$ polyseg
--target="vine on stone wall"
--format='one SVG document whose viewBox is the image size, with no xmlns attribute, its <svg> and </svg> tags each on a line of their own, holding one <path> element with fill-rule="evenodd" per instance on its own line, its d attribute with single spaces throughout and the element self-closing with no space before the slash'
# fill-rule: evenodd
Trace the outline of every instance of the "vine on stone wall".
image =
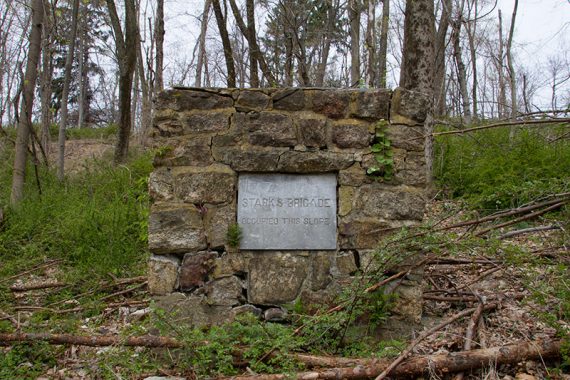
<svg viewBox="0 0 570 380">
<path fill-rule="evenodd" d="M 393 153 L 390 139 L 387 137 L 386 132 L 387 123 L 385 120 L 381 120 L 376 124 L 375 131 L 375 135 L 370 148 L 374 156 L 376 163 L 377 164 L 367 169 L 367 174 L 371 176 L 380 177 L 386 180 L 392 179 L 394 172 L 394 166 Z"/>
</svg>

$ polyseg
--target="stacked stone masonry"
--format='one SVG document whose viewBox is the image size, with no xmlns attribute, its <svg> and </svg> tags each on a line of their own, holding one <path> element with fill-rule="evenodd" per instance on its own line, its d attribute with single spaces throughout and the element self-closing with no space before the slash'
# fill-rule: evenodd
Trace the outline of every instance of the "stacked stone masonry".
<svg viewBox="0 0 570 380">
<path fill-rule="evenodd" d="M 422 219 L 425 205 L 425 170 L 423 124 L 425 117 L 425 98 L 405 90 L 315 89 L 203 89 L 175 88 L 161 93 L 156 100 L 152 135 L 156 151 L 155 168 L 148 182 L 152 203 L 149 224 L 149 247 L 152 254 L 149 264 L 149 287 L 159 306 L 176 313 L 185 322 L 199 325 L 223 322 L 242 312 L 249 311 L 272 318 L 281 318 L 280 306 L 300 302 L 306 306 L 329 302 L 363 265 L 382 237 L 400 227 L 417 224 Z M 226 235 L 229 226 L 236 222 L 237 181 L 240 173 L 335 173 L 337 177 L 337 249 L 328 251 L 236 251 L 227 246 Z M 394 176 L 389 180 L 368 176 L 367 169 L 377 164 L 370 148 L 377 125 L 384 125 L 394 157 Z"/>
</svg>

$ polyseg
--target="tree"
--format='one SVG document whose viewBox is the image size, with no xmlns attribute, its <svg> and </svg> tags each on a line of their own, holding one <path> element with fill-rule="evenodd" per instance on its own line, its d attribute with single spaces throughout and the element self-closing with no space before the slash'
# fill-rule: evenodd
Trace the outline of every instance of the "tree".
<svg viewBox="0 0 570 380">
<path fill-rule="evenodd" d="M 111 25 L 114 33 L 116 58 L 119 70 L 119 128 L 114 157 L 116 163 L 125 162 L 128 152 L 131 129 L 131 93 L 134 73 L 136 65 L 136 55 L 138 39 L 138 29 L 137 24 L 136 9 L 134 0 L 124 0 L 125 12 L 124 34 L 114 0 L 106 0 L 111 21 Z"/>
<path fill-rule="evenodd" d="M 222 11 L 219 0 L 213 0 L 212 3 L 217 24 L 220 35 L 222 42 L 227 71 L 226 76 L 227 82 L 227 86 L 231 88 L 236 88 L 236 79 L 235 66 L 233 58 L 233 54 L 230 40 L 226 25 L 226 17 L 224 17 L 224 13 Z"/>
<path fill-rule="evenodd" d="M 165 34 L 164 17 L 164 0 L 157 0 L 157 5 L 155 27 L 155 35 L 154 37 L 156 45 L 156 56 L 155 71 L 154 92 L 157 93 L 163 90 L 164 86 L 163 74 L 164 68 L 164 38 Z"/>
<path fill-rule="evenodd" d="M 510 86 L 511 100 L 511 118 L 516 118 L 518 110 L 517 101 L 516 76 L 513 63 L 512 52 L 512 46 L 514 31 L 515 22 L 517 13 L 518 5 L 518 0 L 515 0 L 514 7 L 512 15 L 510 27 L 506 50 L 507 62 L 509 74 L 510 81 L 509 82 Z"/>
<path fill-rule="evenodd" d="M 382 10 L 381 29 L 379 42 L 378 65 L 378 88 L 387 88 L 387 61 L 388 39 L 388 35 L 390 16 L 389 17 L 390 9 L 390 0 L 382 0 L 383 5 Z"/>
<path fill-rule="evenodd" d="M 360 81 L 360 15 L 361 11 L 360 0 L 349 0 L 348 5 L 348 11 L 350 28 L 351 54 L 351 86 L 357 86 Z"/>
<path fill-rule="evenodd" d="M 27 152 L 29 139 L 32 128 L 32 113 L 34 97 L 34 90 L 37 78 L 37 72 L 39 58 L 41 50 L 41 39 L 44 16 L 44 7 L 43 0 L 33 0 L 31 4 L 31 17 L 32 23 L 29 35 L 29 48 L 22 93 L 23 99 L 21 106 L 20 115 L 17 132 L 13 170 L 13 175 L 10 204 L 15 205 L 23 198 L 23 190 L 27 157 Z"/>
<path fill-rule="evenodd" d="M 71 81 L 72 64 L 73 64 L 78 21 L 79 0 L 73 0 L 73 7 L 71 25 L 70 34 L 68 37 L 69 45 L 66 58 L 63 90 L 62 95 L 62 103 L 61 118 L 59 127 L 58 142 L 59 147 L 58 162 L 58 179 L 63 182 L 64 176 L 64 165 L 65 143 L 65 131 L 67 122 L 68 110 L 68 104 L 69 88 Z"/>
</svg>

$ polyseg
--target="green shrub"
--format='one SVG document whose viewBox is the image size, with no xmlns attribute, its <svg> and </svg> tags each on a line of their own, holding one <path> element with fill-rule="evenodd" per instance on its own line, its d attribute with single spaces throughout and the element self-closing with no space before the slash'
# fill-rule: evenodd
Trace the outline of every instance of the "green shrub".
<svg viewBox="0 0 570 380">
<path fill-rule="evenodd" d="M 557 127 L 544 127 L 539 130 L 519 127 L 513 138 L 509 138 L 510 129 L 489 129 L 462 135 L 453 135 L 441 136 L 436 139 L 436 157 L 434 169 L 436 179 L 451 197 L 464 197 L 475 207 L 482 209 L 495 210 L 515 207 L 549 194 L 565 192 L 570 191 L 570 144 L 563 139 L 551 142 L 544 134 L 552 135 L 561 134 L 564 130 Z"/>
</svg>

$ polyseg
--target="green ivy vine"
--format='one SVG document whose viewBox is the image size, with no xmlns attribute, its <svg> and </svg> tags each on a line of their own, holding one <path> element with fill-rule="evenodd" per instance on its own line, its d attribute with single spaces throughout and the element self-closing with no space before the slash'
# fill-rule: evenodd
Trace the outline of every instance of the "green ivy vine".
<svg viewBox="0 0 570 380">
<path fill-rule="evenodd" d="M 377 165 L 372 166 L 367 169 L 367 174 L 371 176 L 383 178 L 385 180 L 391 180 L 394 174 L 394 164 L 393 153 L 390 139 L 387 137 L 386 133 L 387 121 L 382 120 L 377 123 L 375 130 L 375 135 L 370 148 L 374 156 Z"/>
</svg>

